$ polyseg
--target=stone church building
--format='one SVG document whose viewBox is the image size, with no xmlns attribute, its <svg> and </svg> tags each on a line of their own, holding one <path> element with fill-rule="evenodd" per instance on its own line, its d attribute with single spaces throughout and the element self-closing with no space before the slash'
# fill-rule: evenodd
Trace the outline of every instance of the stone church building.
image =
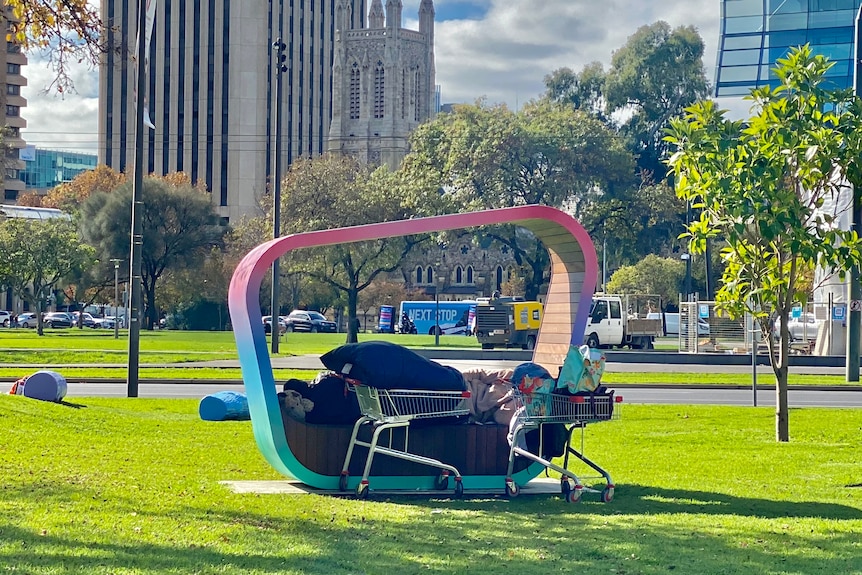
<svg viewBox="0 0 862 575">
<path fill-rule="evenodd" d="M 333 106 L 328 151 L 348 154 L 371 164 L 386 164 L 394 171 L 408 152 L 408 136 L 418 125 L 434 117 L 436 96 L 434 57 L 434 8 L 432 0 L 422 0 L 419 9 L 419 31 L 402 28 L 402 0 L 387 0 L 385 16 L 381 0 L 373 0 L 369 11 L 366 28 L 353 28 L 352 1 L 337 0 L 333 74 Z"/>
<path fill-rule="evenodd" d="M 420 124 L 433 118 L 437 110 L 434 50 L 434 0 L 421 0 L 418 17 L 419 30 L 402 29 L 402 0 L 386 0 L 385 13 L 382 0 L 372 0 L 364 29 L 354 24 L 363 20 L 353 13 L 354 0 L 336 0 L 335 22 L 336 26 L 333 53 L 333 109 L 327 148 L 328 152 L 348 154 L 372 165 L 385 165 L 395 171 L 409 150 L 409 136 Z M 403 266 L 399 275 L 407 287 L 424 289 L 431 296 L 439 288 L 441 300 L 460 300 L 488 296 L 516 273 L 511 255 L 504 250 L 483 248 L 466 235 L 453 249 L 431 248 L 413 254 Z"/>
</svg>

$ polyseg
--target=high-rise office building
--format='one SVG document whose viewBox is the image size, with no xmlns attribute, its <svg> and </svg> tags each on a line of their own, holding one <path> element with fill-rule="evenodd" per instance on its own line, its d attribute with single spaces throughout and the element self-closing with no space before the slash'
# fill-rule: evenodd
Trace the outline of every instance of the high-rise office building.
<svg viewBox="0 0 862 575">
<path fill-rule="evenodd" d="M 331 120 L 336 0 L 158 0 L 149 55 L 149 68 L 146 81 L 148 110 L 155 129 L 144 129 L 143 172 L 160 174 L 181 171 L 205 183 L 221 216 L 232 220 L 257 210 L 259 198 L 266 192 L 273 165 L 275 59 L 272 44 L 279 36 L 286 45 L 281 134 L 283 167 L 296 158 L 324 153 Z M 101 0 L 101 16 L 108 27 L 107 42 L 116 49 L 106 54 L 100 70 L 99 161 L 131 175 L 134 166 L 136 65 L 134 59 L 138 0 Z M 362 28 L 367 8 L 364 0 L 351 0 L 351 28 Z"/>
<path fill-rule="evenodd" d="M 3 158 L 3 168 L 2 179 L 4 191 L 3 203 L 14 203 L 26 186 L 19 177 L 19 171 L 24 168 L 24 163 L 19 157 L 19 151 L 27 145 L 21 136 L 21 131 L 28 124 L 22 115 L 22 110 L 26 107 L 27 101 L 21 94 L 21 89 L 28 84 L 22 70 L 27 63 L 27 58 L 19 45 L 6 39 L 5 43 L 6 47 L 2 54 L 2 64 L 0 64 L 0 100 L 5 111 L 3 149 L 0 154 Z M 15 20 L 12 9 L 4 3 L 5 21 Z"/>
<path fill-rule="evenodd" d="M 778 82 L 771 70 L 775 67 L 777 59 L 784 57 L 792 47 L 809 44 L 814 52 L 828 57 L 834 64 L 828 73 L 828 78 L 834 88 L 853 87 L 854 73 L 853 63 L 854 51 L 855 21 L 862 0 L 722 0 L 722 18 L 716 84 L 716 96 L 732 96 L 747 95 L 752 88 L 768 85 L 775 86 Z M 815 272 L 814 302 L 845 302 L 848 297 L 846 282 L 836 275 L 819 268 Z M 823 209 L 827 212 L 839 211 L 839 226 L 846 230 L 850 228 L 850 211 L 836 206 L 848 206 L 852 196 L 852 188 L 846 186 L 837 197 L 831 199 Z"/>
<path fill-rule="evenodd" d="M 721 30 L 715 87 L 717 96 L 735 96 L 746 95 L 755 87 L 776 84 L 777 80 L 771 70 L 776 66 L 776 60 L 786 55 L 791 47 L 810 44 L 815 53 L 825 55 L 835 63 L 828 75 L 835 87 L 846 88 L 853 85 L 853 54 L 855 18 L 860 5 L 860 0 L 721 0 Z"/>
</svg>

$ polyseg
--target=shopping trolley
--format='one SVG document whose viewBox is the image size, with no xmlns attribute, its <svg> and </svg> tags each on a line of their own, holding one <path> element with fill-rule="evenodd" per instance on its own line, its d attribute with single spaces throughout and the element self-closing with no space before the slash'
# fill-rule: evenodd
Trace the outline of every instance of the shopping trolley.
<svg viewBox="0 0 862 575">
<path fill-rule="evenodd" d="M 440 469 L 440 473 L 433 484 L 437 490 L 448 490 L 449 474 L 454 475 L 455 486 L 454 491 L 456 498 L 463 495 L 462 476 L 455 467 L 438 460 L 409 452 L 409 426 L 413 420 L 469 415 L 469 391 L 437 391 L 394 389 L 379 389 L 348 380 L 349 391 L 355 392 L 362 415 L 354 425 L 339 482 L 339 489 L 346 492 L 349 475 L 348 468 L 356 445 L 368 448 L 368 452 L 362 478 L 355 490 L 356 497 L 365 498 L 369 495 L 369 476 L 374 456 L 377 453 Z M 403 449 L 392 447 L 392 429 L 405 428 Z M 358 439 L 359 430 L 366 424 L 372 425 L 372 434 L 370 442 Z M 389 430 L 389 444 L 385 446 L 379 444 L 380 434 Z"/>
<path fill-rule="evenodd" d="M 521 490 L 512 477 L 515 456 L 523 456 L 561 474 L 561 493 L 568 502 L 578 502 L 584 490 L 596 491 L 585 487 L 576 474 L 567 468 L 571 454 L 600 474 L 606 484 L 601 493 L 601 501 L 610 502 L 614 495 L 614 485 L 608 472 L 583 455 L 583 431 L 588 424 L 619 418 L 622 397 L 614 395 L 613 391 L 599 391 L 594 393 L 573 395 L 553 393 L 524 393 L 516 387 L 512 392 L 517 407 L 510 436 L 511 443 L 505 487 L 507 496 L 515 498 Z M 565 424 L 567 429 L 563 466 L 559 466 L 525 449 L 524 435 L 529 431 L 538 429 L 547 424 Z M 572 434 L 577 429 L 581 430 L 581 451 L 572 448 Z"/>
</svg>

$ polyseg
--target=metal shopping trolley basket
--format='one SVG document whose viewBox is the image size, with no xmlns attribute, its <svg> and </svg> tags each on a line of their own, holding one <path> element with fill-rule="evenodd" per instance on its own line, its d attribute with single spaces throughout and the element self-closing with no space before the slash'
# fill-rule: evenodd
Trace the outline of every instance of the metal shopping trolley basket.
<svg viewBox="0 0 862 575">
<path fill-rule="evenodd" d="M 622 398 L 600 387 L 596 392 L 572 395 L 556 393 L 524 393 L 517 388 L 512 391 L 518 408 L 515 413 L 510 438 L 510 450 L 507 475 L 505 483 L 506 493 L 509 497 L 517 496 L 521 488 L 511 479 L 515 455 L 525 457 L 561 474 L 561 492 L 568 502 L 578 502 L 584 490 L 588 490 L 574 473 L 568 469 L 569 457 L 573 455 L 600 474 L 606 484 L 601 493 L 601 500 L 608 503 L 613 499 L 614 485 L 608 472 L 583 455 L 583 430 L 589 424 L 619 418 Z M 559 466 L 527 450 L 524 435 L 529 431 L 538 429 L 547 424 L 564 424 L 567 430 L 563 465 Z M 577 429 L 581 429 L 581 446 L 580 451 L 572 447 L 572 433 Z"/>
<path fill-rule="evenodd" d="M 471 394 L 467 391 L 437 391 L 394 389 L 379 389 L 348 380 L 350 390 L 356 393 L 362 417 L 354 424 L 339 483 L 339 489 L 346 492 L 349 474 L 348 468 L 356 445 L 368 448 L 368 452 L 362 478 L 355 491 L 357 497 L 364 498 L 369 494 L 369 476 L 374 455 L 377 453 L 440 469 L 440 474 L 435 480 L 435 489 L 447 490 L 450 472 L 455 478 L 455 497 L 463 496 L 463 487 L 461 475 L 455 467 L 435 459 L 409 452 L 409 426 L 413 420 L 469 415 L 468 399 Z M 393 447 L 391 430 L 404 427 L 403 450 Z M 371 424 L 373 432 L 370 441 L 363 441 L 357 437 L 364 424 Z M 385 446 L 379 444 L 380 434 L 389 430 L 389 444 Z"/>
</svg>

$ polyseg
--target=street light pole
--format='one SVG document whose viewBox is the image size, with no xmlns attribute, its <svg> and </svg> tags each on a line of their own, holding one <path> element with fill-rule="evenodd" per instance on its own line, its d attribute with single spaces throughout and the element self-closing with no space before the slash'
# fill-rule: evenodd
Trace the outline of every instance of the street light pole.
<svg viewBox="0 0 862 575">
<path fill-rule="evenodd" d="M 139 0 L 138 5 L 137 82 L 135 105 L 135 143 L 134 174 L 132 188 L 130 266 L 129 281 L 131 314 L 129 320 L 127 386 L 127 397 L 138 397 L 139 374 L 140 330 L 142 299 L 142 284 L 143 202 L 142 198 L 144 159 L 144 114 L 146 82 L 146 60 L 148 56 L 145 52 L 147 44 L 146 32 L 147 10 L 147 0 Z"/>
<path fill-rule="evenodd" d="M 275 151 L 273 194 L 273 239 L 280 237 L 281 166 L 282 146 L 281 128 L 282 118 L 282 75 L 287 69 L 285 62 L 286 57 L 284 53 L 286 46 L 280 35 L 272 45 L 275 55 L 276 94 L 274 106 L 275 110 Z M 271 350 L 273 354 L 279 353 L 279 338 L 280 332 L 279 307 L 279 261 L 277 257 L 272 263 L 272 301 L 271 306 L 272 326 L 271 330 L 272 338 Z M 280 2 L 279 19 L 279 31 L 283 28 L 283 16 Z"/>
<path fill-rule="evenodd" d="M 857 304 L 862 298 L 862 290 L 859 266 L 853 265 L 850 271 L 849 301 L 847 323 L 847 350 L 845 364 L 845 374 L 847 382 L 859 382 L 860 378 L 860 333 L 862 333 L 862 313 Z M 855 21 L 854 48 L 854 95 L 859 96 L 862 91 L 862 62 L 860 62 L 860 36 L 862 36 L 862 7 L 859 7 Z M 862 233 L 862 201 L 859 197 L 860 190 L 852 186 L 853 193 L 851 230 Z"/>
<path fill-rule="evenodd" d="M 439 283 L 435 283 L 435 347 L 439 347 L 440 326 L 439 323 Z"/>
<path fill-rule="evenodd" d="M 680 257 L 684 260 L 686 265 L 685 280 L 684 288 L 685 290 L 685 302 L 691 301 L 691 289 L 692 277 L 691 273 L 692 269 L 691 260 L 691 254 L 687 253 L 683 253 Z"/>
<path fill-rule="evenodd" d="M 118 340 L 119 330 L 118 303 L 119 299 L 118 282 L 118 277 L 119 263 L 124 260 L 117 258 L 109 260 L 114 263 L 114 284 L 115 289 L 114 298 L 114 338 Z"/>
</svg>

